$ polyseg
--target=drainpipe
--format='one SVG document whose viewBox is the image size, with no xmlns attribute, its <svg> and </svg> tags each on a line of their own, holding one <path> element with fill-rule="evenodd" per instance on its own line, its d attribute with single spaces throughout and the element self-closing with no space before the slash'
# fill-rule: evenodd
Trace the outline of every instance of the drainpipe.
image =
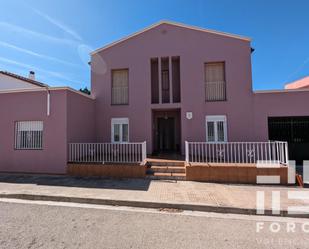
<svg viewBox="0 0 309 249">
<path fill-rule="evenodd" d="M 46 86 L 47 96 L 47 116 L 50 116 L 50 91 L 48 86 Z"/>
</svg>

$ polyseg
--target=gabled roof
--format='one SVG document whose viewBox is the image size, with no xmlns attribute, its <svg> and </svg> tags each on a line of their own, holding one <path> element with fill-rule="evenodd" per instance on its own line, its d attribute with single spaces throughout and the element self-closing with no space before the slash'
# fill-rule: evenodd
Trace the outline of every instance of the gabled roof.
<svg viewBox="0 0 309 249">
<path fill-rule="evenodd" d="M 48 87 L 48 85 L 35 80 L 33 80 L 29 78 L 18 75 L 10 72 L 4 71 L 0 71 L 0 74 L 6 75 L 7 76 L 12 77 L 16 79 L 21 80 L 34 85 L 41 87 Z"/>
<path fill-rule="evenodd" d="M 293 82 L 289 83 L 285 85 L 285 89 L 296 89 L 309 88 L 309 76 L 307 76 L 305 77 L 300 79 Z"/>
<path fill-rule="evenodd" d="M 246 41 L 251 41 L 251 39 L 247 37 L 242 36 L 223 32 L 212 30 L 202 28 L 194 26 L 179 23 L 170 21 L 167 21 L 163 20 L 148 27 L 143 29 L 143 30 L 136 32 L 128 36 L 109 44 L 101 48 L 97 49 L 90 53 L 92 55 L 109 48 L 115 45 L 125 41 L 129 39 L 139 35 L 147 31 L 159 26 L 163 24 L 167 24 L 175 26 L 203 32 L 220 35 L 222 36 L 229 37 Z"/>
</svg>

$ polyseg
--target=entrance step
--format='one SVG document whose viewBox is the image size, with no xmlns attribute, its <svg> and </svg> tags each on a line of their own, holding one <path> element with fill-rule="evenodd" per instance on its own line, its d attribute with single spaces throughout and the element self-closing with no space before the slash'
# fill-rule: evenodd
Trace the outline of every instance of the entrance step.
<svg viewBox="0 0 309 249">
<path fill-rule="evenodd" d="M 148 179 L 165 180 L 185 180 L 186 178 L 185 165 L 184 161 L 173 160 L 159 159 L 148 159 L 146 164 L 147 166 L 146 176 Z"/>
<path fill-rule="evenodd" d="M 147 174 L 146 177 L 147 179 L 156 180 L 185 180 L 186 176 L 186 174 L 184 173 L 167 173 L 155 172 L 152 174 Z"/>
<path fill-rule="evenodd" d="M 168 166 L 172 167 L 170 166 L 184 167 L 184 161 L 170 160 L 164 160 L 152 159 L 148 159 L 147 161 L 147 165 L 150 166 L 154 165 L 155 166 Z"/>
<path fill-rule="evenodd" d="M 151 173 L 155 172 L 164 173 L 185 173 L 185 167 L 177 166 L 162 166 L 154 165 L 150 167 L 147 171 L 149 171 Z"/>
</svg>

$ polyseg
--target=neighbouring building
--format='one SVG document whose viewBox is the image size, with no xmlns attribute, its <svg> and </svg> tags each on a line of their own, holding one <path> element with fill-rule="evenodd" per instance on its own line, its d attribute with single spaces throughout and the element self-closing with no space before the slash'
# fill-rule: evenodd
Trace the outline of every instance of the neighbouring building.
<svg viewBox="0 0 309 249">
<path fill-rule="evenodd" d="M 29 73 L 29 77 L 27 78 L 19 75 L 4 71 L 0 71 L 0 91 L 7 90 L 12 90 L 33 89 L 39 89 L 44 87 L 48 87 L 48 85 L 42 83 L 35 80 L 35 72 L 31 71 Z"/>
<path fill-rule="evenodd" d="M 285 85 L 285 89 L 309 89 L 309 76 L 305 77 L 296 81 L 290 83 Z"/>
<path fill-rule="evenodd" d="M 309 92 L 307 87 L 296 87 L 279 90 L 253 91 L 252 86 L 251 59 L 252 50 L 250 38 L 164 21 L 108 45 L 91 53 L 91 97 L 68 88 L 54 88 L 45 86 L 38 89 L 6 90 L 0 90 L 0 113 L 2 117 L 0 124 L 0 171 L 51 173 L 65 173 L 68 159 L 68 143 L 108 143 L 117 144 L 146 141 L 148 154 L 158 155 L 172 153 L 185 154 L 185 141 L 217 143 L 236 142 L 262 142 L 270 140 L 288 141 L 289 145 L 290 159 L 302 160 L 309 159 Z M 1 80 L 0 84 L 10 85 L 9 75 L 7 80 Z"/>
</svg>

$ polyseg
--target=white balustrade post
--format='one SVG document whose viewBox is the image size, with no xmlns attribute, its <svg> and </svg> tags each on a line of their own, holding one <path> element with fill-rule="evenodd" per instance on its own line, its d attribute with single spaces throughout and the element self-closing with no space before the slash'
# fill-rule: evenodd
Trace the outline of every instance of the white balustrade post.
<svg viewBox="0 0 309 249">
<path fill-rule="evenodd" d="M 189 144 L 186 140 L 185 142 L 185 159 L 186 163 L 189 163 Z"/>
<path fill-rule="evenodd" d="M 289 155 L 288 146 L 288 142 L 285 142 L 285 149 L 286 163 L 285 161 L 286 165 L 289 165 Z"/>
<path fill-rule="evenodd" d="M 146 141 L 144 141 L 142 145 L 142 161 L 146 160 L 147 155 L 146 146 Z"/>
</svg>

